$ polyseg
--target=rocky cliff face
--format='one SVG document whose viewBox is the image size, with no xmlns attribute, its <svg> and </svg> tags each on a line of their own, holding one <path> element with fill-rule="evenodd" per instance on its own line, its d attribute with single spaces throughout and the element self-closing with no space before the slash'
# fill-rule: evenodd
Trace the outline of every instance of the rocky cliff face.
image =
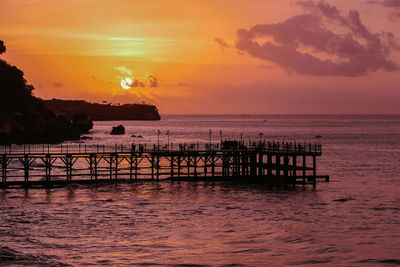
<svg viewBox="0 0 400 267">
<path fill-rule="evenodd" d="M 89 117 L 83 113 L 79 113 L 71 120 L 62 115 L 58 116 L 52 111 L 46 108 L 42 101 L 31 94 L 35 87 L 28 84 L 24 77 L 23 72 L 16 67 L 10 65 L 5 61 L 0 58 L 0 144 L 5 145 L 14 143 L 18 144 L 37 143 L 57 143 L 66 140 L 75 140 L 80 138 L 80 134 L 88 132 L 93 126 Z M 0 54 L 4 53 L 6 49 L 3 42 L 0 39 Z"/>
</svg>

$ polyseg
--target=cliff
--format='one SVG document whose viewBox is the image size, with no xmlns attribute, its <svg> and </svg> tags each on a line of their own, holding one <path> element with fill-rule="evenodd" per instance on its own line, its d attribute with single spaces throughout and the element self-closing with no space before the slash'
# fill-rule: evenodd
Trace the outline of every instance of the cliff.
<svg viewBox="0 0 400 267">
<path fill-rule="evenodd" d="M 75 140 L 80 139 L 80 135 L 87 132 L 93 127 L 93 123 L 87 115 L 82 112 L 77 111 L 68 119 L 63 115 L 58 116 L 52 111 L 46 108 L 41 100 L 33 96 L 34 87 L 27 82 L 24 77 L 24 73 L 16 67 L 9 64 L 4 60 L 0 58 L 0 145 L 36 143 L 58 143 L 67 140 Z M 3 41 L 0 40 L 0 55 L 6 51 Z"/>
<path fill-rule="evenodd" d="M 160 120 L 160 116 L 155 105 L 139 104 L 128 104 L 116 106 L 109 104 L 90 103 L 82 100 L 67 100 L 53 99 L 51 100 L 43 100 L 44 105 L 49 109 L 53 110 L 57 114 L 64 115 L 70 119 L 78 111 L 82 111 L 90 116 L 90 118 L 95 121 L 125 120 Z"/>
</svg>

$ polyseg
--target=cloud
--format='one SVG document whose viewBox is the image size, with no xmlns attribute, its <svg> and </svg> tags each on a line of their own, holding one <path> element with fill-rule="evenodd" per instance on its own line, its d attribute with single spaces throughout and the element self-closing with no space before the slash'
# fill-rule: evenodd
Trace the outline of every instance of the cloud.
<svg viewBox="0 0 400 267">
<path fill-rule="evenodd" d="M 259 24 L 247 29 L 238 29 L 237 34 L 237 39 L 235 47 L 238 51 L 269 62 L 273 62 L 290 73 L 296 73 L 302 75 L 329 76 L 359 76 L 380 70 L 391 72 L 400 70 L 398 65 L 390 59 L 391 53 L 399 49 L 395 36 L 391 33 L 373 33 L 363 24 L 358 11 L 352 10 L 345 14 L 334 6 L 322 1 L 317 2 L 311 1 L 302 1 L 298 3 L 307 13 L 294 16 L 280 23 L 272 24 Z"/>
<path fill-rule="evenodd" d="M 118 70 L 122 76 L 117 77 L 121 80 L 122 78 L 121 83 L 125 80 L 124 85 L 120 85 L 125 89 L 141 87 L 159 87 L 159 78 L 153 74 L 147 73 L 143 77 L 137 78 L 139 77 L 134 77 L 133 72 L 132 70 L 123 66 L 119 66 L 115 68 Z"/>
<path fill-rule="evenodd" d="M 188 83 L 178 83 L 178 86 L 181 87 L 187 87 L 192 86 Z"/>
<path fill-rule="evenodd" d="M 56 82 L 52 85 L 55 87 L 59 88 L 64 86 L 63 83 L 59 82 Z"/>
<path fill-rule="evenodd" d="M 155 76 L 151 74 L 148 74 L 147 76 L 147 80 L 149 84 L 150 87 L 158 87 L 159 83 L 159 79 Z"/>
<path fill-rule="evenodd" d="M 384 0 L 382 1 L 382 5 L 383 5 L 387 7 L 400 7 L 400 0 Z"/>
<path fill-rule="evenodd" d="M 391 18 L 400 18 L 400 0 L 373 0 L 371 1 L 367 1 L 368 4 L 378 4 L 390 9 L 391 9 Z"/>
<path fill-rule="evenodd" d="M 131 76 L 133 75 L 133 71 L 130 69 L 123 66 L 119 66 L 115 68 L 117 69 L 115 70 L 117 70 L 121 73 L 125 75 Z"/>
<path fill-rule="evenodd" d="M 267 65 L 264 64 L 260 65 L 260 68 L 263 69 L 273 69 L 274 67 L 270 65 Z"/>
<path fill-rule="evenodd" d="M 145 87 L 145 84 L 141 81 L 137 79 L 133 79 L 131 85 L 130 83 L 130 87 Z"/>
<path fill-rule="evenodd" d="M 226 48 L 232 47 L 223 39 L 224 38 L 218 37 L 213 40 L 219 45 L 222 50 L 224 50 Z"/>
</svg>

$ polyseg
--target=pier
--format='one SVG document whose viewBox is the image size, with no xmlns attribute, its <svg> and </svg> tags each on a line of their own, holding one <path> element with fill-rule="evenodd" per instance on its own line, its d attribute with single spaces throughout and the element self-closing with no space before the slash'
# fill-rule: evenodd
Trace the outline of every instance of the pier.
<svg viewBox="0 0 400 267">
<path fill-rule="evenodd" d="M 206 180 L 236 180 L 246 182 L 260 182 L 275 186 L 293 186 L 299 185 L 305 186 L 309 185 L 316 187 L 317 181 L 321 179 L 329 182 L 329 176 L 322 176 L 317 174 L 317 157 L 322 156 L 322 148 L 320 144 L 314 143 L 307 143 L 264 141 L 243 143 L 243 141 L 226 141 L 216 144 L 211 143 L 175 144 L 160 145 L 156 144 L 137 144 L 108 146 L 102 145 L 64 145 L 8 146 L 0 153 L 1 187 L 15 187 L 58 186 L 74 183 L 86 184 L 91 183 L 146 180 L 159 180 L 163 179 L 199 181 Z"/>
</svg>

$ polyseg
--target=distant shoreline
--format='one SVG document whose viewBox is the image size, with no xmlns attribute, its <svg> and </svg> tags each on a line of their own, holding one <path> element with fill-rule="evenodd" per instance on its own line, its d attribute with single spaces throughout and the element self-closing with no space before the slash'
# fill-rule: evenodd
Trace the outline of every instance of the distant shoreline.
<svg viewBox="0 0 400 267">
<path fill-rule="evenodd" d="M 399 114 L 316 114 L 265 114 L 239 114 L 235 113 L 229 114 L 231 113 L 211 114 L 187 113 L 175 114 L 171 114 L 165 113 L 159 115 L 164 116 L 325 116 L 329 117 L 340 116 L 344 116 L 348 117 L 353 116 L 361 116 L 365 117 L 370 116 L 400 116 L 400 112 Z"/>
<path fill-rule="evenodd" d="M 108 121 L 131 120 L 159 120 L 161 119 L 156 106 L 147 104 L 131 104 L 117 105 L 93 103 L 90 103 L 83 100 L 69 100 L 54 99 L 50 100 L 42 100 L 46 108 L 53 110 L 58 115 L 64 115 L 69 119 L 77 112 L 83 112 L 89 115 L 90 118 L 94 121 Z"/>
</svg>

